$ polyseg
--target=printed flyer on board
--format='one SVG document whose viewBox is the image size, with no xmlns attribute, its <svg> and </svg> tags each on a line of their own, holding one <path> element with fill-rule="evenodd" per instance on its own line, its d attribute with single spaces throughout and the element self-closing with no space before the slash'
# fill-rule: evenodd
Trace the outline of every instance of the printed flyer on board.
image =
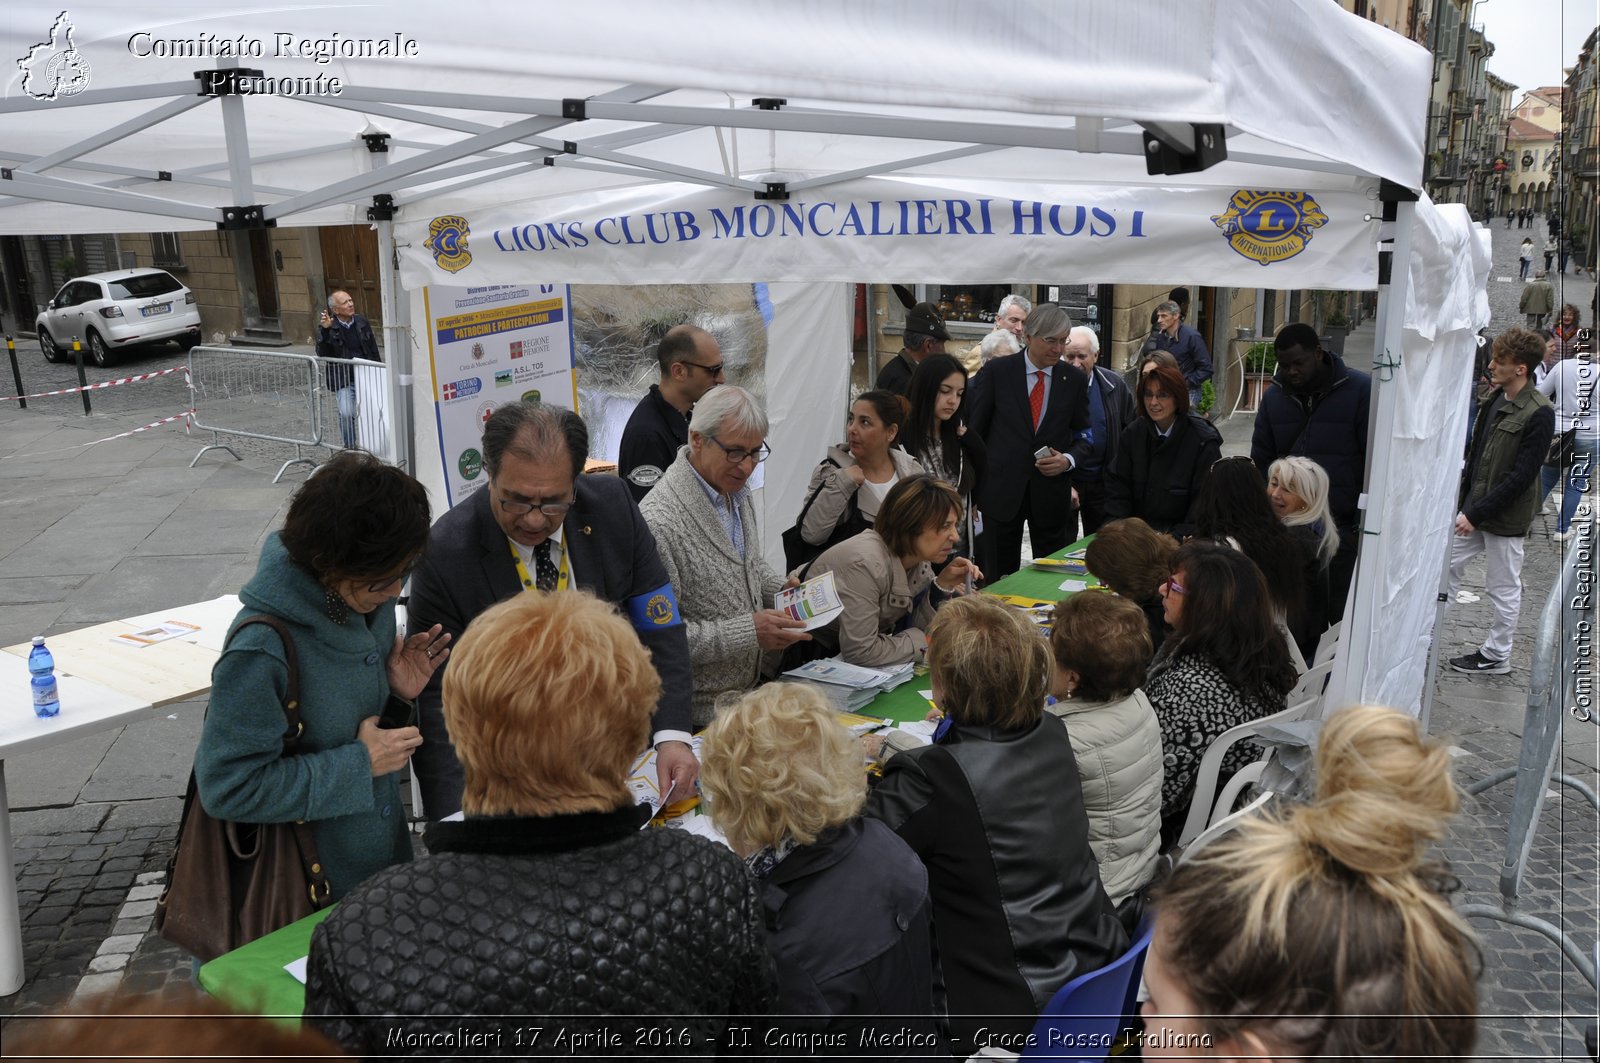
<svg viewBox="0 0 1600 1063">
<path fill-rule="evenodd" d="M 455 505 L 487 481 L 481 450 L 482 427 L 496 407 L 517 400 L 552 403 L 576 410 L 577 396 L 572 353 L 569 287 L 556 284 L 523 284 L 465 288 L 428 286 L 424 293 L 440 449 L 450 504 Z"/>
</svg>

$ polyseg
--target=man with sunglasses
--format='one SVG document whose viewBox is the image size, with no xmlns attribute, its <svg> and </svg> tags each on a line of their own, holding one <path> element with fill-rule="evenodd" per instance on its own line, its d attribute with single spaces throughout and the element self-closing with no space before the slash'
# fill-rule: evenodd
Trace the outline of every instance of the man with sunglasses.
<svg viewBox="0 0 1600 1063">
<path fill-rule="evenodd" d="M 685 629 L 670 580 L 648 526 L 619 478 L 582 474 L 589 447 L 588 429 L 578 415 L 561 407 L 515 402 L 497 408 L 485 424 L 481 448 L 489 483 L 445 513 L 432 528 L 427 548 L 412 578 L 408 630 L 421 632 L 436 624 L 458 639 L 471 621 L 491 605 L 529 590 L 553 593 L 578 588 L 616 605 L 635 629 L 662 681 L 651 727 L 660 791 L 679 799 L 693 795 L 699 766 L 690 747 L 692 675 Z M 423 743 L 411 761 L 421 789 L 426 817 L 435 821 L 459 811 L 464 776 L 444 724 L 441 693 L 446 666 L 437 671 L 417 702 Z"/>
<path fill-rule="evenodd" d="M 642 500 L 676 458 L 678 451 L 687 442 L 689 414 L 696 402 L 710 389 L 724 382 L 724 366 L 719 345 L 713 335 L 692 325 L 682 324 L 669 329 L 656 350 L 661 379 L 637 405 L 625 427 L 619 448 L 618 473 L 627 484 L 636 502 Z"/>
<path fill-rule="evenodd" d="M 694 722 L 697 729 L 710 723 L 718 694 L 753 689 L 767 675 L 775 674 L 782 650 L 796 641 L 808 640 L 803 623 L 771 607 L 785 580 L 767 564 L 747 482 L 771 451 L 765 442 L 769 420 L 752 395 L 741 387 L 723 386 L 710 390 L 695 407 L 689 428 L 689 441 L 640 507 L 677 593 L 685 624 L 694 679 Z"/>
</svg>

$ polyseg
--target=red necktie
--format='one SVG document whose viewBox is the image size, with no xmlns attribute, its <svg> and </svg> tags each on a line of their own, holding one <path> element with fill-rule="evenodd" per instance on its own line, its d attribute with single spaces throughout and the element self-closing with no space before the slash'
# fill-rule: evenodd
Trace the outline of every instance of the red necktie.
<svg viewBox="0 0 1600 1063">
<path fill-rule="evenodd" d="M 1032 416 L 1033 426 L 1037 432 L 1041 420 L 1045 394 L 1044 371 L 1039 370 L 1035 372 L 1035 381 L 1029 395 L 1030 408 Z"/>
</svg>

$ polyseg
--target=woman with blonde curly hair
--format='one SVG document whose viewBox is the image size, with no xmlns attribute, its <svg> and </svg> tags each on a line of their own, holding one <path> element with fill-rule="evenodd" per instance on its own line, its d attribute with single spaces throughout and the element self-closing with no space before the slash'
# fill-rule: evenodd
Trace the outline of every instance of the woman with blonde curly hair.
<svg viewBox="0 0 1600 1063">
<path fill-rule="evenodd" d="M 1314 802 L 1277 819 L 1253 819 L 1183 862 L 1157 893 L 1157 927 L 1143 974 L 1147 987 L 1145 1056 L 1192 1056 L 1198 1043 L 1213 1055 L 1258 1058 L 1465 1060 L 1473 1050 L 1480 958 L 1472 933 L 1443 893 L 1450 876 L 1423 859 L 1430 843 L 1439 839 L 1458 804 L 1445 745 L 1424 738 L 1411 718 L 1388 708 L 1357 706 L 1330 717 L 1322 732 L 1317 755 L 1317 795 Z"/>
<path fill-rule="evenodd" d="M 932 1037 L 932 970 L 927 873 L 916 854 L 884 823 L 859 816 L 867 793 L 861 749 L 820 694 L 802 684 L 772 683 L 722 709 L 704 734 L 701 785 L 713 821 L 754 874 L 766 915 L 767 947 L 775 962 L 779 985 L 778 1015 L 806 1016 L 819 1031 L 848 1034 L 851 1046 L 859 1046 L 870 1016 L 884 1016 L 885 1032 L 909 1028 Z"/>
</svg>

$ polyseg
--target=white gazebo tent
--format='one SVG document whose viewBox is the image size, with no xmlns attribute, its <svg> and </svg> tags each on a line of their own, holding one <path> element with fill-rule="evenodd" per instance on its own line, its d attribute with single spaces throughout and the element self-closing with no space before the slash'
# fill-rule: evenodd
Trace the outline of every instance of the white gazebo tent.
<svg viewBox="0 0 1600 1063">
<path fill-rule="evenodd" d="M 385 257 L 384 299 L 399 407 L 426 408 L 432 395 L 414 387 L 403 326 L 404 284 L 772 282 L 779 310 L 770 342 L 775 429 L 799 464 L 769 473 L 768 514 L 793 512 L 793 484 L 830 433 L 841 394 L 848 309 L 842 283 L 883 277 L 952 282 L 1025 275 L 1102 282 L 1148 281 L 1182 271 L 1228 287 L 1379 288 L 1379 355 L 1364 548 L 1331 702 L 1377 701 L 1418 710 L 1463 433 L 1473 335 L 1486 320 L 1487 253 L 1462 210 L 1417 202 L 1430 67 L 1423 50 L 1322 0 L 1214 0 L 1176 6 L 1151 0 L 928 2 L 686 0 L 667 9 L 632 0 L 595 0 L 583 5 L 386 5 L 381 22 L 340 23 L 345 9 L 221 12 L 200 5 L 94 4 L 70 12 L 25 0 L 7 8 L 0 43 L 18 62 L 0 107 L 0 233 L 128 232 L 372 222 L 400 260 L 399 277 Z M 473 264 L 443 272 L 427 244 L 430 220 L 445 215 L 469 218 Z M 646 228 L 643 240 L 610 243 L 598 231 L 627 215 Z"/>
</svg>

